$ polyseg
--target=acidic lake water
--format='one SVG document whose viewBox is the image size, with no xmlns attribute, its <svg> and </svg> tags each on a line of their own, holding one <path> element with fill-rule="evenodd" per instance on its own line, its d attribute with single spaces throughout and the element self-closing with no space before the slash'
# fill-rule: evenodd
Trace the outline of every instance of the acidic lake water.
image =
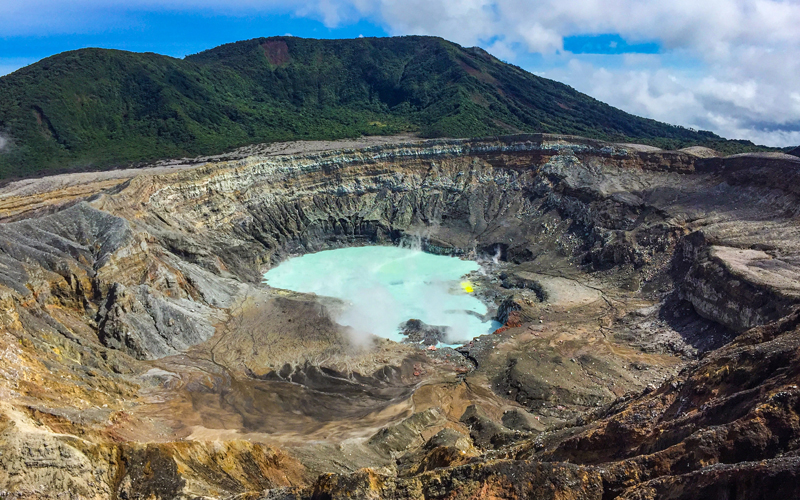
<svg viewBox="0 0 800 500">
<path fill-rule="evenodd" d="M 439 325 L 452 327 L 448 342 L 452 344 L 461 343 L 483 334 L 489 333 L 500 326 L 496 321 L 484 322 L 467 310 L 482 315 L 487 312 L 487 306 L 464 289 L 470 289 L 462 276 L 479 268 L 478 263 L 399 247 L 369 246 L 324 251 L 289 259 L 264 274 L 265 282 L 272 287 L 339 298 L 350 304 L 336 320 L 340 324 L 351 327 L 358 333 L 370 333 L 397 341 L 404 340 L 397 327 L 408 319 L 419 319 L 430 325 Z"/>
</svg>

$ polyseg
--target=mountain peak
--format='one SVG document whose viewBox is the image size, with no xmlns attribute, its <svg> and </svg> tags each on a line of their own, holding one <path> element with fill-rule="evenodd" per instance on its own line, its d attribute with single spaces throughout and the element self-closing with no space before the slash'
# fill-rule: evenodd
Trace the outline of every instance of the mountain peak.
<svg viewBox="0 0 800 500">
<path fill-rule="evenodd" d="M 325 139 L 415 132 L 425 137 L 473 137 L 525 132 L 567 134 L 620 142 L 639 142 L 669 149 L 701 144 L 728 153 L 755 149 L 751 143 L 726 141 L 710 132 L 699 132 L 637 117 L 607 105 L 558 82 L 542 78 L 500 61 L 481 48 L 465 48 L 438 37 L 416 36 L 322 40 L 279 35 L 230 43 L 180 59 L 149 53 L 144 54 L 105 49 L 85 49 L 58 54 L 0 79 L 0 131 L 10 138 L 0 159 L 0 179 L 49 171 L 105 167 L 170 157 L 219 153 L 246 144 L 302 139 Z"/>
</svg>

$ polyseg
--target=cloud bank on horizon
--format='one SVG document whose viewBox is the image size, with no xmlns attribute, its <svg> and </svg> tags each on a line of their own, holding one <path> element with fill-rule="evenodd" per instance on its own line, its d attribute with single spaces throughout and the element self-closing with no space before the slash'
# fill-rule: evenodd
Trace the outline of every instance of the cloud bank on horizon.
<svg viewBox="0 0 800 500">
<path fill-rule="evenodd" d="M 540 75 L 562 81 L 585 93 L 627 111 L 666 122 L 713 131 L 725 137 L 748 139 L 761 144 L 784 146 L 800 144 L 800 28 L 800 0 L 674 0 L 670 2 L 646 0 L 232 0 L 74 0 L 68 3 L 51 0 L 13 0 L 0 4 L 0 31 L 6 39 L 54 33 L 79 33 L 118 29 L 133 12 L 201 13 L 206 16 L 239 17 L 280 13 L 322 22 L 328 28 L 367 22 L 374 24 L 378 33 L 437 35 L 467 46 L 479 45 L 498 57 Z M 264 36 L 286 32 L 266 24 Z M 37 15 L 46 8 L 49 16 Z"/>
</svg>

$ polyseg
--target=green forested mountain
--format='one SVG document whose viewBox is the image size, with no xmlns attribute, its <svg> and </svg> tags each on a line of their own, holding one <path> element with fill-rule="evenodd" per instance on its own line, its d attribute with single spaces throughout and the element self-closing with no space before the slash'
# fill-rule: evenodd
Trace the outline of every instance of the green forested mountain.
<svg viewBox="0 0 800 500">
<path fill-rule="evenodd" d="M 249 143 L 302 139 L 325 139 L 416 131 L 425 136 L 471 137 L 524 132 L 564 133 L 616 141 L 633 141 L 671 148 L 699 144 L 730 152 L 757 149 L 747 141 L 728 141 L 710 132 L 690 130 L 627 114 L 555 81 L 541 78 L 498 60 L 479 48 L 465 48 L 437 37 L 409 37 L 320 40 L 285 37 L 261 38 L 229 44 L 181 59 L 154 54 L 102 49 L 85 49 L 58 54 L 0 78 L 0 132 L 7 140 L 0 155 L 0 178 L 68 170 L 113 166 L 168 157 L 217 153 Z"/>
</svg>

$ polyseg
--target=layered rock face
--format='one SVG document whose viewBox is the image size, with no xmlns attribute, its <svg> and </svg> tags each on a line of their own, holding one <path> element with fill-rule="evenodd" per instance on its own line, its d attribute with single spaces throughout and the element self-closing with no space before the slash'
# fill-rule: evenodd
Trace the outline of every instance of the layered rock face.
<svg viewBox="0 0 800 500">
<path fill-rule="evenodd" d="M 0 225 L 0 400 L 0 493 L 21 498 L 56 498 L 65 491 L 84 498 L 222 498 L 232 495 L 273 498 L 463 498 L 540 496 L 544 498 L 688 498 L 699 489 L 714 497 L 735 489 L 755 498 L 764 487 L 796 495 L 798 435 L 798 327 L 800 232 L 796 186 L 800 160 L 787 156 L 714 157 L 694 151 L 670 152 L 556 136 L 519 136 L 486 140 L 445 140 L 269 157 L 247 157 L 155 174 L 102 176 L 38 189 L 7 186 L 0 205 L 7 222 Z M 436 351 L 375 339 L 357 341 L 334 320 L 341 304 L 335 300 L 272 289 L 260 283 L 263 271 L 291 255 L 351 245 L 395 244 L 417 239 L 425 251 L 484 259 L 484 274 L 474 277 L 478 292 L 506 326 L 461 348 Z"/>
</svg>

